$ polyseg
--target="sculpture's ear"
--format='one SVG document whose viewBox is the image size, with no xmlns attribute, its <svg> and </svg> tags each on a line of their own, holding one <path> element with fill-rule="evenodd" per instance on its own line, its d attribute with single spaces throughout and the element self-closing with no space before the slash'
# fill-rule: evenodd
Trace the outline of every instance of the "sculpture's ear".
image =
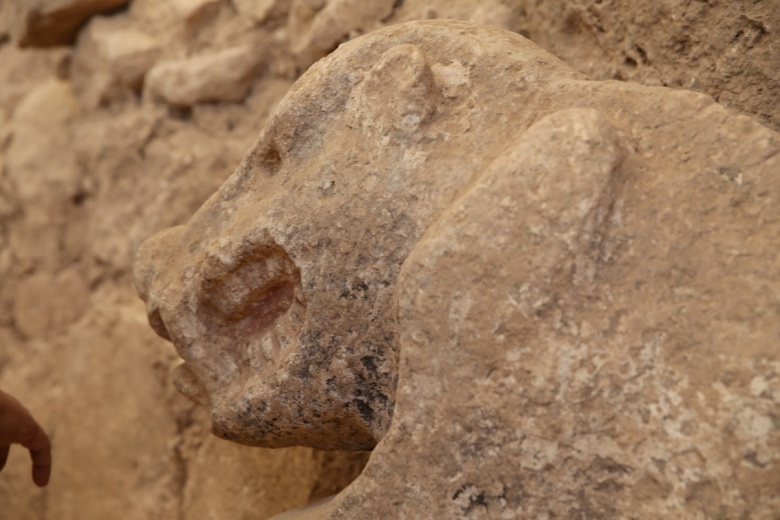
<svg viewBox="0 0 780 520">
<path fill-rule="evenodd" d="M 409 44 L 401 44 L 391 48 L 384 53 L 379 60 L 366 74 L 362 82 L 354 88 L 347 103 L 348 117 L 348 124 L 353 127 L 373 128 L 383 133 L 394 129 L 408 134 L 417 131 L 433 114 L 440 93 L 423 52 L 416 46 Z"/>
</svg>

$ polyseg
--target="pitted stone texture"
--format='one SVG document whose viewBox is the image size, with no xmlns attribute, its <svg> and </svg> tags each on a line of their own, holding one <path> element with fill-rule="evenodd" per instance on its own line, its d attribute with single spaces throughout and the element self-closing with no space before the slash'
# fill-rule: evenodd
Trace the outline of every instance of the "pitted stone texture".
<svg viewBox="0 0 780 520">
<path fill-rule="evenodd" d="M 438 518 L 645 517 L 772 517 L 780 506 L 780 431 L 776 419 L 780 400 L 779 315 L 780 185 L 780 136 L 745 117 L 733 115 L 702 94 L 614 82 L 591 82 L 522 37 L 488 27 L 448 21 L 402 24 L 356 39 L 312 67 L 291 90 L 238 170 L 184 227 L 174 228 L 145 243 L 138 255 L 135 278 L 157 332 L 172 339 L 186 363 L 179 370 L 179 388 L 210 409 L 214 433 L 245 444 L 364 448 L 380 441 L 359 480 L 333 500 L 300 514 L 318 518 L 434 517 Z"/>
<path fill-rule="evenodd" d="M 776 130 L 780 130 L 780 107 L 776 101 L 780 88 L 780 11 L 776 1 L 751 2 L 624 0 L 571 0 L 564 2 L 541 2 L 534 0 L 510 0 L 509 4 L 519 16 L 513 30 L 530 38 L 580 71 L 596 79 L 621 79 L 649 85 L 659 85 L 695 90 L 712 95 L 718 102 L 752 116 Z"/>
<path fill-rule="evenodd" d="M 438 483 L 405 502 L 409 511 L 435 511 L 437 517 L 590 517 L 772 518 L 777 507 L 779 429 L 773 419 L 780 403 L 763 381 L 778 376 L 778 264 L 765 254 L 780 242 L 780 227 L 772 209 L 780 197 L 778 170 L 779 136 L 696 95 L 650 90 L 622 84 L 591 84 L 580 87 L 595 108 L 558 111 L 536 123 L 504 157 L 498 158 L 471 190 L 445 213 L 407 260 L 401 278 L 400 314 L 402 366 L 394 426 L 381 449 L 390 452 L 411 446 L 420 465 L 408 471 L 376 453 L 377 469 L 405 471 L 403 479 L 414 483 L 436 470 Z M 635 109 L 635 117 L 616 117 L 605 102 L 644 97 L 649 107 L 663 102 L 672 111 L 656 119 Z M 434 465 L 434 454 L 458 445 L 452 464 Z M 430 363 L 431 358 L 446 360 L 440 368 Z M 511 460 L 515 475 L 504 469 Z"/>
<path fill-rule="evenodd" d="M 263 58 L 261 50 L 252 45 L 246 44 L 223 50 L 179 60 L 163 61 L 150 70 L 147 77 L 146 90 L 151 98 L 163 100 L 174 107 L 189 107 L 197 103 L 226 101 L 239 102 L 245 98 L 258 74 Z"/>
<path fill-rule="evenodd" d="M 50 79 L 31 88 L 17 103 L 5 152 L 2 180 L 4 196 L 10 204 L 7 219 L 0 223 L 4 228 L 7 223 L 14 222 L 2 231 L 11 252 L 14 274 L 3 278 L 3 289 L 12 294 L 18 294 L 18 284 L 24 284 L 28 274 L 40 269 L 49 271 L 48 275 L 53 278 L 79 255 L 80 227 L 84 217 L 72 203 L 72 198 L 79 192 L 80 172 L 73 148 L 69 141 L 80 113 L 79 104 L 69 83 L 58 79 Z M 53 315 L 70 316 L 77 309 L 82 309 L 81 291 L 75 291 L 79 296 L 69 310 L 63 311 L 45 304 L 41 310 L 33 312 L 41 316 L 43 328 L 33 334 L 56 334 L 60 327 L 46 328 L 47 323 L 65 324 L 69 319 L 61 320 Z M 60 221 L 52 221 L 50 215 L 54 210 L 68 216 Z M 51 161 L 51 150 L 56 150 L 57 161 Z"/>
</svg>

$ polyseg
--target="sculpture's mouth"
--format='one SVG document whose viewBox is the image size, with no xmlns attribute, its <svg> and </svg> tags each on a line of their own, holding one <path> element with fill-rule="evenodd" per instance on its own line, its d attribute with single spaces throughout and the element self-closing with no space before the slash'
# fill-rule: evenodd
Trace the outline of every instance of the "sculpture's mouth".
<svg viewBox="0 0 780 520">
<path fill-rule="evenodd" d="M 185 362 L 174 369 L 173 382 L 181 393 L 206 407 L 211 407 L 216 396 L 225 397 L 240 393 L 270 367 L 277 364 L 297 344 L 304 322 L 305 306 L 299 272 L 285 253 L 276 250 L 261 256 L 242 257 L 240 261 L 228 266 L 221 262 L 204 261 L 194 295 L 197 309 L 195 313 L 202 331 L 195 343 L 186 345 L 175 337 L 171 339 Z"/>
</svg>

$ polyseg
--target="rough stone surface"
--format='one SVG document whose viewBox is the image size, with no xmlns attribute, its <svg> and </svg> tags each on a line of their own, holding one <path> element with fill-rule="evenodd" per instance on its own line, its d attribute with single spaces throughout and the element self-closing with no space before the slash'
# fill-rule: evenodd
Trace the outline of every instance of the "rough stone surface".
<svg viewBox="0 0 780 520">
<path fill-rule="evenodd" d="M 149 332 L 128 273 L 137 246 L 155 231 L 184 222 L 231 172 L 256 139 L 268 114 L 302 70 L 292 55 L 295 21 L 289 18 L 290 0 L 278 0 L 262 20 L 235 1 L 216 1 L 189 22 L 178 0 L 134 0 L 109 16 L 120 27 L 149 36 L 160 46 L 154 64 L 214 53 L 259 41 L 264 64 L 242 102 L 205 102 L 183 110 L 140 98 L 130 89 L 97 107 L 88 105 L 85 93 L 98 87 L 99 74 L 80 75 L 73 65 L 84 58 L 82 44 L 41 49 L 17 46 L 27 23 L 22 13 L 44 2 L 0 0 L 0 355 L 0 387 L 22 398 L 55 438 L 55 471 L 50 487 L 42 493 L 29 484 L 28 455 L 16 449 L 0 477 L 0 517 L 27 520 L 74 520 L 115 517 L 118 510 L 127 518 L 264 518 L 339 491 L 359 472 L 365 453 L 320 452 L 302 448 L 271 450 L 243 447 L 207 436 L 210 417 L 177 394 L 167 375 L 176 360 L 170 345 Z M 388 17 L 361 27 L 357 13 L 347 13 L 345 41 L 374 27 L 419 18 L 455 18 L 495 25 L 527 35 L 593 79 L 618 79 L 697 90 L 776 129 L 780 129 L 778 13 L 771 2 L 725 2 L 572 0 L 564 3 L 529 0 L 409 0 L 395 3 Z M 446 100 L 456 100 L 467 71 L 454 63 L 429 67 Z M 751 391 L 762 396 L 775 388 L 758 372 L 749 381 Z M 40 296 L 38 287 L 51 283 L 65 292 Z M 86 19 L 69 39 L 76 43 L 90 24 Z M 726 388 L 745 378 L 723 374 Z M 752 418 L 744 413 L 735 414 L 735 425 Z M 108 433 L 92 436 L 79 425 Z M 390 109 L 374 113 L 391 119 Z M 421 124 L 431 124 L 436 111 Z M 63 32 L 73 30 L 64 19 Z M 95 70 L 108 70 L 103 61 Z"/>
<path fill-rule="evenodd" d="M 147 91 L 151 98 L 160 99 L 174 106 L 181 107 L 189 107 L 197 103 L 228 101 L 239 102 L 246 97 L 262 62 L 262 50 L 252 46 L 246 45 L 181 60 L 161 62 L 148 72 Z"/>
<path fill-rule="evenodd" d="M 596 79 L 616 79 L 695 90 L 707 93 L 726 106 L 751 114 L 759 121 L 780 131 L 780 106 L 776 101 L 780 83 L 780 46 L 778 42 L 780 10 L 776 1 L 732 2 L 728 1 L 622 0 L 572 0 L 565 2 L 539 2 L 535 0 L 511 1 L 521 18 L 514 29 L 538 43 L 583 72 Z"/>
<path fill-rule="evenodd" d="M 136 263 L 136 283 L 156 332 L 173 342 L 184 361 L 174 375 L 179 390 L 209 409 L 214 434 L 244 444 L 273 447 L 300 444 L 320 448 L 375 449 L 363 474 L 335 499 L 301 513 L 303 518 L 514 518 L 575 517 L 772 518 L 780 506 L 780 384 L 779 320 L 780 252 L 780 135 L 744 116 L 734 115 L 704 94 L 618 82 L 589 80 L 524 38 L 495 28 L 450 21 L 402 24 L 356 39 L 313 66 L 290 90 L 235 173 L 186 225 L 166 230 L 140 247 Z"/>
</svg>

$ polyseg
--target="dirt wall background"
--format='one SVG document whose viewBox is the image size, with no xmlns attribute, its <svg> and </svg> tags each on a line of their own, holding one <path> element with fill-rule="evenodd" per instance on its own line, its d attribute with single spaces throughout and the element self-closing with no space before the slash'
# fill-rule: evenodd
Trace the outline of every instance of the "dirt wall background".
<svg viewBox="0 0 780 520">
<path fill-rule="evenodd" d="M 301 448 L 270 451 L 233 445 L 209 436 L 205 414 L 178 394 L 167 379 L 176 357 L 171 345 L 153 335 L 133 288 L 131 272 L 134 250 L 148 235 L 186 220 L 229 174 L 258 134 L 267 116 L 300 73 L 343 41 L 384 25 L 420 18 L 456 18 L 497 25 L 525 35 L 592 77 L 699 90 L 775 129 L 780 129 L 780 5 L 774 0 L 574 0 L 568 1 L 512 0 L 5 0 L 0 5 L 0 387 L 20 398 L 49 430 L 55 446 L 55 469 L 50 487 L 39 491 L 31 484 L 26 453 L 16 448 L 0 478 L 0 518 L 47 520 L 98 518 L 157 519 L 264 518 L 338 491 L 359 473 L 367 454 L 327 453 Z"/>
</svg>

